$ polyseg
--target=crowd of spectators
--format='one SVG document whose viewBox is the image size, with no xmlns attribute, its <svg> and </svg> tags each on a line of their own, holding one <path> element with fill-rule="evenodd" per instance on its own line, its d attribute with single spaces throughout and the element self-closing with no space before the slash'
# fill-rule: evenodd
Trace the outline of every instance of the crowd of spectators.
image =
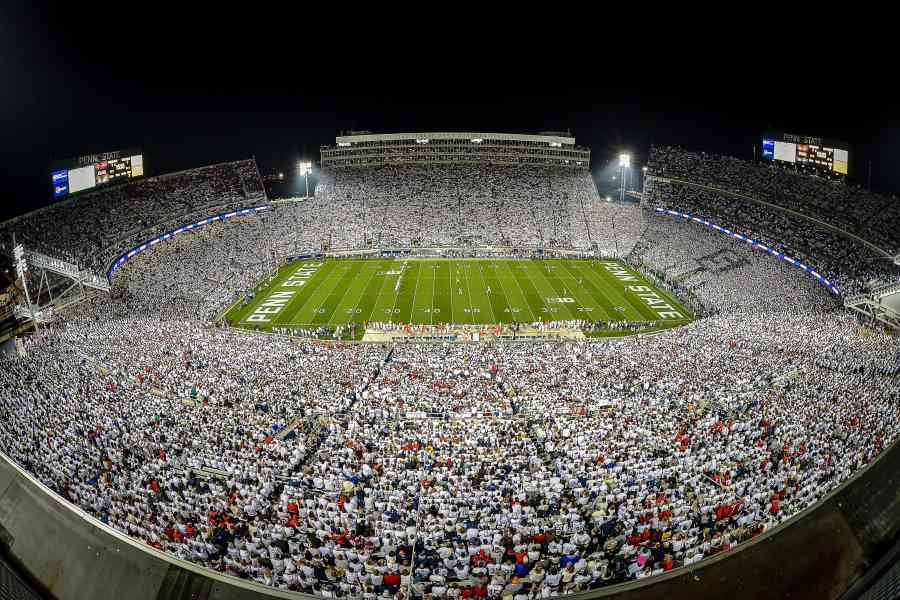
<svg viewBox="0 0 900 600">
<path fill-rule="evenodd" d="M 900 220 L 900 204 L 896 195 L 878 194 L 840 180 L 817 176 L 809 171 L 798 171 L 780 167 L 770 163 L 754 163 L 727 156 L 687 151 L 677 147 L 655 146 L 651 150 L 649 167 L 654 175 L 708 185 L 727 191 L 742 194 L 789 209 L 810 217 L 820 219 L 869 241 L 893 255 L 900 253 L 900 233 L 895 226 Z"/>
<path fill-rule="evenodd" d="M 393 598 L 546 598 L 659 574 L 731 550 L 810 506 L 874 459 L 900 434 L 900 339 L 857 321 L 812 277 L 692 223 L 579 197 L 578 182 L 530 169 L 503 177 L 531 177 L 518 193 L 495 170 L 470 167 L 472 187 L 454 184 L 441 166 L 410 176 L 387 166 L 365 180 L 349 172 L 324 183 L 314 200 L 210 225 L 160 244 L 128 262 L 114 277 L 112 293 L 74 306 L 27 340 L 25 357 L 0 357 L 0 449 L 66 499 L 143 543 L 223 573 L 280 588 L 332 597 Z M 246 332 L 210 324 L 211 316 L 269 272 L 270 255 L 317 247 L 328 237 L 336 247 L 396 244 L 582 245 L 609 238 L 632 263 L 662 276 L 673 289 L 688 291 L 707 307 L 711 316 L 663 333 L 599 341 L 358 344 Z M 650 192 L 679 206 L 718 207 L 717 217 L 764 218 L 662 186 Z M 832 259 L 827 246 L 809 261 Z M 607 232 L 614 220 L 622 237 Z"/>
<path fill-rule="evenodd" d="M 600 206 L 595 185 L 588 171 L 536 166 L 505 166 L 484 164 L 475 166 L 393 166 L 339 169 L 324 174 L 309 209 L 322 216 L 326 231 L 315 231 L 333 248 L 358 247 L 429 247 L 434 246 L 546 248 L 589 248 L 592 244 L 591 226 L 604 228 L 611 222 L 610 210 Z M 622 217 L 623 227 L 636 216 Z"/>
<path fill-rule="evenodd" d="M 847 296 L 864 291 L 870 283 L 875 285 L 900 279 L 900 270 L 892 260 L 856 239 L 823 226 L 823 222 L 873 243 L 889 254 L 894 256 L 900 247 L 896 223 L 900 222 L 900 204 L 886 197 L 869 193 L 843 183 L 765 165 L 757 165 L 729 157 L 693 153 L 670 147 L 653 147 L 649 163 L 649 178 L 645 187 L 645 198 L 649 206 L 660 206 L 703 217 L 719 225 L 761 242 L 815 268 L 832 282 Z"/>
<path fill-rule="evenodd" d="M 749 306 L 777 308 L 785 296 L 802 297 L 809 303 L 834 303 L 837 299 L 828 297 L 830 293 L 813 279 L 786 262 L 773 259 L 769 254 L 752 248 L 749 244 L 738 242 L 704 226 L 652 212 L 647 217 L 647 226 L 643 236 L 628 259 L 635 266 L 644 266 L 661 277 L 682 300 L 693 306 L 689 300 L 696 300 L 707 310 L 715 312 Z M 797 279 L 806 279 L 806 285 L 798 286 Z"/>
<path fill-rule="evenodd" d="M 118 253 L 146 240 L 153 235 L 180 224 L 179 218 L 194 214 L 201 218 L 214 214 L 220 208 L 259 204 L 265 196 L 254 160 L 236 161 L 136 181 L 87 193 L 49 206 L 5 223 L 0 229 L 0 240 L 7 245 L 14 232 L 17 241 L 39 251 L 78 264 L 80 268 L 102 274 L 110 262 Z"/>
</svg>

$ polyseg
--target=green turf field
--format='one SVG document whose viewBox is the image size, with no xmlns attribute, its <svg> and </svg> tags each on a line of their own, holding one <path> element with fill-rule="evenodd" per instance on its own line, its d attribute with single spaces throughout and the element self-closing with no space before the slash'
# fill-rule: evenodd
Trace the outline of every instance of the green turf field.
<svg viewBox="0 0 900 600">
<path fill-rule="evenodd" d="M 656 288 L 636 271 L 620 262 L 576 259 L 528 260 L 502 259 L 429 259 L 380 258 L 376 259 L 310 259 L 285 265 L 269 283 L 259 285 L 252 300 L 239 302 L 224 315 L 230 325 L 265 330 L 275 327 L 302 327 L 383 321 L 420 324 L 425 323 L 481 324 L 567 320 L 571 319 L 653 321 L 674 325 L 691 321 L 691 315 L 674 297 Z"/>
</svg>

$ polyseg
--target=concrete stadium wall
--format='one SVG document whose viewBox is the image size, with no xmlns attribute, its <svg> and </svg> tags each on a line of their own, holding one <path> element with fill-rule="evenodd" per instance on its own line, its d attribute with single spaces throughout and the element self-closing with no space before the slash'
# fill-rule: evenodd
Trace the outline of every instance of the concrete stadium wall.
<svg viewBox="0 0 900 600">
<path fill-rule="evenodd" d="M 881 458 L 827 496 L 822 502 L 734 551 L 661 576 L 567 597 L 571 600 L 606 598 L 694 600 L 782 598 L 820 600 L 837 599 L 897 538 L 900 531 L 900 443 L 895 443 Z M 279 591 L 218 574 L 160 553 L 107 527 L 54 494 L 0 452 L 0 550 L 51 597 L 63 600 L 87 598 L 98 600 L 125 598 L 143 600 L 179 599 L 242 600 L 266 598 L 310 599 L 307 595 Z"/>
</svg>

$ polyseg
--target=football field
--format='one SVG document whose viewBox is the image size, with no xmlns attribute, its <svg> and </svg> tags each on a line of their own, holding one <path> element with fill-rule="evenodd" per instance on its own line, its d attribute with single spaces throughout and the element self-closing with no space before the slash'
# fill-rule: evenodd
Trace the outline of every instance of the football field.
<svg viewBox="0 0 900 600">
<path fill-rule="evenodd" d="M 674 297 L 654 286 L 638 272 L 618 261 L 578 259 L 519 260 L 515 259 L 448 259 L 377 258 L 373 259 L 312 259 L 299 261 L 283 266 L 272 280 L 258 287 L 251 298 L 238 302 L 224 315 L 230 325 L 264 330 L 385 321 L 418 324 L 488 324 L 517 322 L 528 323 L 576 319 L 603 320 L 653 321 L 674 325 L 690 321 L 693 317 Z"/>
</svg>

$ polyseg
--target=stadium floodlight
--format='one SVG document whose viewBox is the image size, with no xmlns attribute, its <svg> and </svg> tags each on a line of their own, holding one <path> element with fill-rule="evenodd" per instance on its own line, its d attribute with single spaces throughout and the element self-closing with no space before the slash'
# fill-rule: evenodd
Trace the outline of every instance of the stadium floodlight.
<svg viewBox="0 0 900 600">
<path fill-rule="evenodd" d="M 624 202 L 627 183 L 627 178 L 630 172 L 630 164 L 631 158 L 629 153 L 621 153 L 619 156 L 619 166 L 621 169 L 622 176 L 621 183 L 621 201 Z"/>
<path fill-rule="evenodd" d="M 306 197 L 309 197 L 309 192 L 308 183 L 309 175 L 312 170 L 312 162 L 308 161 L 301 161 L 299 164 L 299 171 L 302 176 L 304 176 L 306 188 Z"/>
</svg>

